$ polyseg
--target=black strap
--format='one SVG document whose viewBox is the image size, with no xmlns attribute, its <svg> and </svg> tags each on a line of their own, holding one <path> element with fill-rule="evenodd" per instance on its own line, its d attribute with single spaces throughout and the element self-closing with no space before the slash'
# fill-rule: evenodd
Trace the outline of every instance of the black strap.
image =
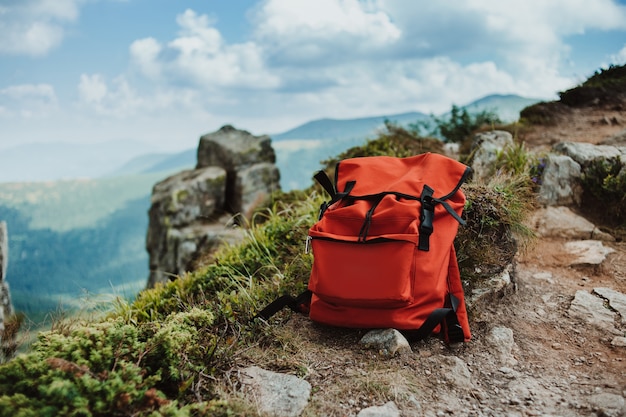
<svg viewBox="0 0 626 417">
<path fill-rule="evenodd" d="M 286 294 L 278 298 L 271 303 L 259 312 L 257 314 L 253 319 L 261 318 L 262 319 L 267 320 L 284 308 L 289 307 L 292 311 L 305 314 L 308 314 L 309 307 L 312 294 L 310 290 L 306 290 L 294 298 L 293 296 Z"/>
<path fill-rule="evenodd" d="M 411 330 L 402 330 L 401 333 L 406 337 L 409 342 L 413 342 L 422 340 L 426 338 L 430 335 L 437 325 L 441 325 L 441 330 L 443 338 L 446 344 L 464 342 L 464 335 L 463 330 L 459 323 L 456 313 L 456 311 L 460 302 L 458 298 L 449 293 L 449 307 L 435 309 L 427 318 L 419 329 Z"/>
<path fill-rule="evenodd" d="M 418 249 L 424 251 L 429 251 L 429 240 L 430 236 L 433 232 L 433 225 L 435 205 L 433 197 L 434 190 L 425 184 L 420 197 L 421 205 Z"/>
<path fill-rule="evenodd" d="M 331 197 L 332 198 L 334 198 L 337 192 L 333 184 L 328 176 L 324 170 L 320 170 L 314 175 L 314 179 L 322 186 Z"/>
<path fill-rule="evenodd" d="M 328 202 L 323 202 L 320 207 L 318 219 L 321 219 L 327 208 L 331 205 L 345 197 L 349 195 L 353 189 L 356 184 L 356 181 L 348 181 L 346 184 L 343 192 L 338 192 L 328 176 L 325 171 L 321 170 L 314 175 L 314 179 L 322 186 L 331 197 L 331 200 Z"/>
</svg>

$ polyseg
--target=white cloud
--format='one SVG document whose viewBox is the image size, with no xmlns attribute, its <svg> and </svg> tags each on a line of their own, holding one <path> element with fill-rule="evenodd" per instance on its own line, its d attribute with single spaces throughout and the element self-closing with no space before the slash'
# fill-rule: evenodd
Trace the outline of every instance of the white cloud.
<svg viewBox="0 0 626 417">
<path fill-rule="evenodd" d="M 163 81 L 173 84 L 191 86 L 209 91 L 220 88 L 268 89 L 278 86 L 279 82 L 278 78 L 270 73 L 265 66 L 262 48 L 251 42 L 230 45 L 225 44 L 218 30 L 211 26 L 214 22 L 205 15 L 200 15 L 189 9 L 176 18 L 180 28 L 179 36 L 163 45 L 153 38 L 140 39 L 132 44 L 130 50 L 132 60 L 141 73 L 152 78 L 165 77 Z"/>
<path fill-rule="evenodd" d="M 400 30 L 392 21 L 389 15 L 379 8 L 375 2 L 365 3 L 355 0 L 320 0 L 313 2 L 282 0 L 270 0 L 263 3 L 253 14 L 253 20 L 256 24 L 255 33 L 255 41 L 263 45 L 273 60 L 279 63 L 312 65 L 348 60 L 358 57 L 379 55 L 399 40 L 402 34 Z"/>
<path fill-rule="evenodd" d="M 58 102 L 53 86 L 46 84 L 24 84 L 22 85 L 15 85 L 0 89 L 0 115 L 7 117 L 16 117 L 20 119 L 28 119 L 44 117 L 58 109 Z"/>
<path fill-rule="evenodd" d="M 107 94 L 107 88 L 106 84 L 103 80 L 101 75 L 97 74 L 91 75 L 91 76 L 82 73 L 78 87 L 80 98 L 87 103 L 97 103 L 102 101 Z"/>
<path fill-rule="evenodd" d="M 78 15 L 78 5 L 81 0 L 21 0 L 23 1 L 6 2 L 0 9 L 0 54 L 28 55 L 37 56 L 44 55 L 54 48 L 60 45 L 65 35 L 64 25 L 77 19 Z"/>
<path fill-rule="evenodd" d="M 626 65 L 626 43 L 623 48 L 615 54 L 610 56 L 611 63 L 615 65 Z"/>
</svg>

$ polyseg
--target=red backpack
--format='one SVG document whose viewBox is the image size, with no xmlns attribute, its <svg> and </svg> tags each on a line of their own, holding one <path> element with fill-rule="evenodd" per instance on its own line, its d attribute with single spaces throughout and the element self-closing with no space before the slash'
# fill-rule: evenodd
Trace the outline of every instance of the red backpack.
<svg viewBox="0 0 626 417">
<path fill-rule="evenodd" d="M 396 328 L 412 341 L 422 339 L 433 333 L 439 335 L 448 343 L 469 341 L 471 336 L 454 245 L 459 224 L 465 224 L 461 217 L 466 197 L 459 188 L 471 172 L 470 168 L 459 162 L 438 154 L 428 153 L 406 158 L 380 156 L 347 159 L 337 163 L 334 185 L 322 170 L 315 177 L 330 195 L 332 200 L 322 205 L 319 221 L 310 228 L 306 248 L 312 250 L 314 260 L 307 291 L 296 298 L 284 295 L 256 315 L 266 319 L 285 306 L 308 313 L 311 320 L 328 325 L 356 328 Z"/>
</svg>

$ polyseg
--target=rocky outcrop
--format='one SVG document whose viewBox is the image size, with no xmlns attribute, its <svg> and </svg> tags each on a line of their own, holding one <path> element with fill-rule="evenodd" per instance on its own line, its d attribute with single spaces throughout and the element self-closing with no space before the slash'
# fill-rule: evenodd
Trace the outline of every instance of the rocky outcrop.
<svg viewBox="0 0 626 417">
<path fill-rule="evenodd" d="M 275 156 L 269 136 L 254 136 L 248 132 L 236 129 L 231 126 L 224 126 L 219 130 L 201 137 L 198 149 L 197 165 L 195 169 L 183 171 L 169 177 L 155 185 L 152 194 L 146 245 L 149 256 L 150 275 L 147 286 L 152 287 L 157 283 L 166 282 L 192 269 L 199 256 L 213 251 L 224 242 L 235 242 L 242 237 L 242 229 L 236 225 L 249 221 L 255 209 L 267 199 L 271 193 L 279 189 L 279 172 L 275 164 Z"/>
<path fill-rule="evenodd" d="M 0 220 L 0 344 L 5 343 L 2 338 L 3 331 L 5 327 L 5 319 L 13 314 L 13 310 L 8 283 L 6 279 L 6 275 L 8 264 L 8 235 L 6 222 Z"/>
<path fill-rule="evenodd" d="M 594 161 L 620 158 L 622 162 L 622 173 L 625 168 L 624 161 L 626 161 L 626 146 L 596 145 L 588 143 L 562 142 L 554 145 L 551 153 L 547 156 L 539 193 L 539 202 L 545 205 L 580 205 L 582 200 L 582 189 L 580 185 L 580 178 Z"/>
<path fill-rule="evenodd" d="M 494 175 L 496 162 L 498 157 L 498 153 L 505 148 L 513 145 L 513 137 L 509 132 L 503 131 L 492 131 L 488 132 L 483 132 L 478 134 L 474 137 L 470 153 L 472 157 L 471 165 L 473 174 L 473 179 L 479 181 L 484 181 Z"/>
</svg>

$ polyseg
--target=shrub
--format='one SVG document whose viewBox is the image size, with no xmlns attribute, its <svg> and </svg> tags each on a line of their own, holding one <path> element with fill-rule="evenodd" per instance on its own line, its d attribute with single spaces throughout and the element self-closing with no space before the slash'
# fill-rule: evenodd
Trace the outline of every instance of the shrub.
<svg viewBox="0 0 626 417">
<path fill-rule="evenodd" d="M 438 118 L 433 116 L 434 122 L 434 126 L 429 122 L 415 124 L 413 128 L 418 129 L 421 127 L 426 129 L 430 135 L 443 138 L 445 142 L 458 143 L 460 144 L 469 138 L 476 131 L 485 126 L 493 126 L 503 124 L 495 112 L 483 111 L 471 114 L 464 108 L 453 105 L 448 118 Z"/>
<path fill-rule="evenodd" d="M 583 188 L 583 200 L 582 207 L 593 217 L 597 219 L 602 219 L 604 223 L 616 225 L 626 220 L 626 165 L 624 165 L 619 157 L 614 158 L 594 160 L 590 165 L 584 168 L 581 177 L 581 181 Z"/>
</svg>

